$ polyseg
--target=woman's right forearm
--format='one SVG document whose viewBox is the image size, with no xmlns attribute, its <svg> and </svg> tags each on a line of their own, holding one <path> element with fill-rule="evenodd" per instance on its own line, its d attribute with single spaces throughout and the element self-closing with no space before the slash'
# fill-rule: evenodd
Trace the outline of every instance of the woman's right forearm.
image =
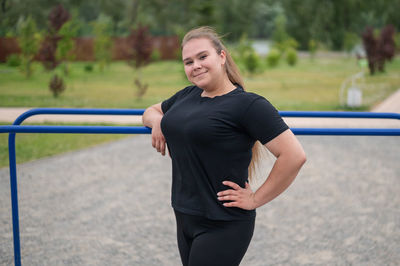
<svg viewBox="0 0 400 266">
<path fill-rule="evenodd" d="M 163 155 L 165 155 L 166 143 L 165 139 L 162 132 L 160 123 L 163 116 L 163 112 L 161 108 L 161 103 L 152 106 L 146 109 L 142 117 L 143 125 L 152 128 L 151 137 L 152 135 L 152 146 L 159 152 Z"/>
<path fill-rule="evenodd" d="M 160 124 L 161 118 L 162 120 L 163 114 L 161 108 L 161 104 L 156 104 L 146 109 L 142 117 L 142 119 L 143 125 L 148 127 L 152 128 L 155 126 L 159 126 Z"/>
</svg>

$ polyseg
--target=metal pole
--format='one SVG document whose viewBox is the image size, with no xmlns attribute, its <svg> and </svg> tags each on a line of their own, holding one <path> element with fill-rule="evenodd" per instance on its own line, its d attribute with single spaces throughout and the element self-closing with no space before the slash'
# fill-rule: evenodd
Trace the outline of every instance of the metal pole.
<svg viewBox="0 0 400 266">
<path fill-rule="evenodd" d="M 14 256 L 14 262 L 16 266 L 20 266 L 21 264 L 20 241 L 19 224 L 18 201 L 17 185 L 16 164 L 15 141 L 15 133 L 9 133 L 9 163 L 10 175 L 11 197 L 12 214 L 13 232 Z"/>
</svg>

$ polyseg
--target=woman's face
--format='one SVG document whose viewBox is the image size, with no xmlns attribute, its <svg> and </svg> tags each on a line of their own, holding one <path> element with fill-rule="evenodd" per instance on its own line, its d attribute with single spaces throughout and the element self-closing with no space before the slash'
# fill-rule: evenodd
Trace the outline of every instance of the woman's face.
<svg viewBox="0 0 400 266">
<path fill-rule="evenodd" d="M 212 46 L 211 41 L 205 38 L 200 38 L 196 39 L 193 39 L 189 41 L 183 46 L 182 55 L 186 76 L 190 82 L 203 89 L 211 88 L 219 84 L 224 77 L 225 71 L 224 67 L 226 56 L 225 51 L 222 50 L 220 54 L 217 53 L 216 49 Z"/>
</svg>

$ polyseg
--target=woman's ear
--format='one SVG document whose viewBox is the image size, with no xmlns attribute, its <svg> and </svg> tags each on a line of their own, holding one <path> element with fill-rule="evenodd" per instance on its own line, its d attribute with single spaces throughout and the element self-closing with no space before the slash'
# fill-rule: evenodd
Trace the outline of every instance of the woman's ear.
<svg viewBox="0 0 400 266">
<path fill-rule="evenodd" d="M 219 55 L 222 61 L 221 60 L 222 65 L 225 65 L 226 59 L 226 52 L 223 50 L 222 49 Z"/>
</svg>

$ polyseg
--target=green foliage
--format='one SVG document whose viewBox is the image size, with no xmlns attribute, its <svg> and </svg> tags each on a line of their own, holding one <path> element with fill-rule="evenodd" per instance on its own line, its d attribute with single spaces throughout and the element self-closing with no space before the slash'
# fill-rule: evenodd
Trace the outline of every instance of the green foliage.
<svg viewBox="0 0 400 266">
<path fill-rule="evenodd" d="M 287 50 L 292 49 L 297 49 L 299 45 L 297 41 L 294 39 L 288 36 L 289 37 L 285 40 L 281 42 L 278 42 L 274 43 L 274 47 L 276 47 L 282 54 L 286 52 Z"/>
<path fill-rule="evenodd" d="M 244 57 L 244 62 L 247 70 L 252 74 L 256 72 L 260 67 L 260 60 L 258 54 L 254 51 L 250 51 L 252 52 L 247 53 L 245 59 Z"/>
<path fill-rule="evenodd" d="M 240 37 L 239 43 L 236 48 L 236 52 L 239 57 L 244 57 L 246 54 L 254 52 L 251 41 L 248 38 L 247 34 L 242 34 L 241 39 Z"/>
<path fill-rule="evenodd" d="M 266 57 L 267 63 L 269 67 L 276 67 L 278 64 L 281 57 L 281 54 L 279 50 L 275 48 L 271 48 Z"/>
<path fill-rule="evenodd" d="M 37 51 L 38 51 L 41 40 L 41 34 L 37 30 L 36 24 L 34 20 L 30 16 L 26 19 L 19 19 L 17 27 L 17 38 L 21 51 L 21 69 L 27 78 L 31 76 L 33 71 L 32 66 L 32 62 Z"/>
<path fill-rule="evenodd" d="M 79 25 L 72 20 L 70 20 L 63 24 L 58 33 L 58 34 L 61 38 L 58 42 L 57 44 L 56 55 L 57 60 L 62 61 L 64 66 L 64 71 L 65 75 L 68 75 L 68 66 L 67 62 L 75 59 L 75 54 L 71 53 L 72 51 L 75 47 L 75 42 L 73 38 L 77 36 L 77 33 L 79 29 Z"/>
<path fill-rule="evenodd" d="M 74 62 L 70 64 L 72 74 L 64 80 L 69 84 L 73 84 L 73 89 L 68 87 L 68 94 L 55 98 L 49 93 L 48 83 L 53 73 L 44 71 L 40 63 L 34 62 L 37 73 L 30 79 L 21 79 L 21 75 L 18 71 L 0 63 L 0 72 L 6 75 L 0 75 L 0 105 L 6 107 L 26 106 L 41 107 L 112 108 L 145 108 L 171 96 L 178 90 L 188 85 L 188 81 L 182 79 L 183 62 L 169 61 L 162 61 L 147 65 L 142 70 L 142 80 L 149 84 L 148 90 L 141 100 L 137 101 L 132 89 L 133 77 L 132 69 L 124 62 L 112 62 L 112 68 L 102 73 L 96 69 L 89 75 L 85 72 L 84 67 L 88 62 Z M 355 64 L 353 60 L 344 60 L 340 53 L 333 57 L 326 57 L 320 56 L 312 62 L 308 60 L 299 60 L 294 68 L 281 63 L 277 67 L 273 68 L 250 79 L 246 79 L 246 86 L 249 91 L 257 93 L 269 99 L 276 104 L 278 109 L 287 110 L 338 110 L 338 89 L 341 85 L 342 81 L 348 77 L 350 73 L 356 73 L 360 71 L 359 66 Z M 371 77 L 367 76 L 366 81 L 369 85 L 363 93 L 363 101 L 369 108 L 396 91 L 400 82 L 400 58 L 396 57 L 387 68 L 385 73 Z"/>
<path fill-rule="evenodd" d="M 297 60 L 297 54 L 296 50 L 299 46 L 298 42 L 287 33 L 286 28 L 286 18 L 282 12 L 276 17 L 275 22 L 275 29 L 272 38 L 274 42 L 274 48 L 278 49 L 281 56 L 286 54 L 286 59 L 289 65 L 294 65 Z M 267 55 L 267 60 L 270 66 L 275 66 L 275 61 L 279 61 L 276 54 L 272 53 L 269 60 Z"/>
<path fill-rule="evenodd" d="M 400 1 L 386 0 L 375 1 L 371 0 L 329 0 L 325 1 L 317 0 L 254 0 L 250 1 L 236 0 L 223 1 L 201 0 L 193 0 L 189 1 L 175 0 L 162 1 L 158 0 L 116 0 L 112 1 L 98 0 L 83 0 L 61 1 L 39 0 L 32 1 L 12 0 L 3 0 L 1 5 L 0 26 L 0 37 L 16 31 L 15 26 L 19 18 L 31 15 L 41 31 L 49 27 L 48 16 L 55 2 L 62 3 L 65 9 L 71 12 L 76 9 L 79 21 L 83 21 L 80 36 L 93 36 L 90 22 L 95 20 L 102 14 L 106 14 L 110 19 L 110 29 L 113 36 L 122 36 L 127 35 L 132 27 L 141 23 L 149 26 L 149 30 L 154 34 L 159 35 L 183 34 L 195 26 L 206 25 L 214 26 L 220 34 L 226 34 L 225 38 L 230 41 L 238 41 L 243 32 L 248 33 L 249 38 L 258 38 L 262 39 L 271 38 L 275 24 L 283 23 L 281 18 L 279 22 L 278 16 L 286 17 L 286 32 L 300 43 L 300 49 L 307 50 L 309 40 L 314 39 L 336 50 L 343 49 L 344 40 L 346 32 L 361 33 L 367 25 L 382 29 L 383 25 L 392 24 L 399 30 L 400 26 L 400 17 L 398 13 L 400 6 Z M 53 17 L 59 21 L 62 16 L 67 18 L 61 10 Z"/>
<path fill-rule="evenodd" d="M 109 65 L 111 61 L 111 55 L 112 47 L 113 43 L 110 34 L 111 29 L 110 28 L 111 23 L 110 22 L 110 18 L 102 14 L 98 19 L 98 20 L 92 23 L 93 27 L 93 31 L 95 36 L 94 49 L 96 61 L 98 62 L 100 70 L 103 71 L 105 67 Z"/>
<path fill-rule="evenodd" d="M 153 50 L 151 54 L 151 61 L 159 61 L 161 58 L 161 51 L 160 53 L 159 49 L 153 49 Z"/>
<path fill-rule="evenodd" d="M 272 37 L 272 41 L 273 39 L 274 43 L 279 44 L 284 43 L 289 37 L 289 36 L 286 30 L 286 23 L 287 21 L 285 15 L 281 13 L 281 14 L 276 17 L 274 22 L 275 28 Z"/>
<path fill-rule="evenodd" d="M 246 72 L 246 71 L 252 74 L 256 72 L 260 67 L 261 65 L 260 60 L 258 55 L 255 51 L 250 40 L 248 39 L 246 34 L 243 34 L 241 38 L 240 39 L 239 44 L 233 50 L 233 52 L 232 56 L 234 60 L 238 65 L 241 70 L 242 71 Z"/>
<path fill-rule="evenodd" d="M 400 51 L 400 32 L 397 32 L 395 35 L 394 39 L 395 39 L 396 50 L 399 51 Z"/>
<path fill-rule="evenodd" d="M 291 66 L 294 66 L 297 62 L 298 59 L 297 52 L 295 49 L 291 48 L 289 48 L 286 53 L 286 59 L 287 63 Z"/>
<path fill-rule="evenodd" d="M 7 66 L 14 67 L 19 67 L 21 64 L 21 60 L 19 55 L 17 54 L 12 54 L 8 56 L 6 62 Z"/>
<path fill-rule="evenodd" d="M 318 47 L 318 43 L 314 39 L 310 39 L 308 43 L 308 50 L 310 54 L 310 58 L 313 60 L 317 51 Z"/>
<path fill-rule="evenodd" d="M 346 32 L 344 35 L 343 47 L 345 51 L 349 54 L 356 45 L 361 41 L 359 36 L 357 34 L 350 32 Z"/>
<path fill-rule="evenodd" d="M 85 72 L 93 72 L 93 65 L 88 63 L 88 65 L 87 63 L 84 67 Z"/>
</svg>

